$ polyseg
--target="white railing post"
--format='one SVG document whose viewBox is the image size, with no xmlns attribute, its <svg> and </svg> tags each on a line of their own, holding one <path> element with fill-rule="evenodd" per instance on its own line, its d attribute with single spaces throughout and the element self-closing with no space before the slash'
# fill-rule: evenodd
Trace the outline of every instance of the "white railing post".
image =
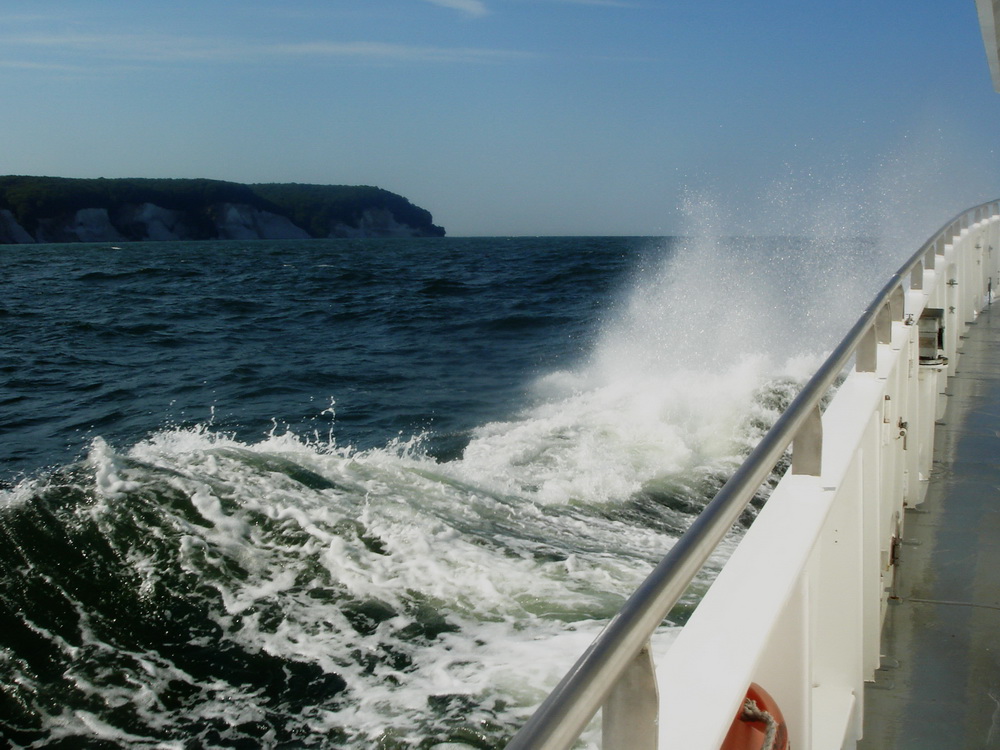
<svg viewBox="0 0 1000 750">
<path fill-rule="evenodd" d="M 823 439 L 822 416 L 818 404 L 812 410 L 808 418 L 801 427 L 793 440 L 792 459 L 792 474 L 820 476 L 822 468 L 822 449 Z"/>
<path fill-rule="evenodd" d="M 864 335 L 856 350 L 856 371 L 874 373 L 877 367 L 877 339 L 874 325 L 870 326 Z"/>
<path fill-rule="evenodd" d="M 659 699 L 650 647 L 648 642 L 635 658 L 611 691 L 602 708 L 602 746 L 604 750 L 657 750 Z"/>
</svg>

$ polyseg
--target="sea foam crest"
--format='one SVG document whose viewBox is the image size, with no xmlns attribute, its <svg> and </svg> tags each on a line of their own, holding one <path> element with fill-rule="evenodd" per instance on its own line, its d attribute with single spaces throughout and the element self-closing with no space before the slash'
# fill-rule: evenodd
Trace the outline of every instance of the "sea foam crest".
<svg viewBox="0 0 1000 750">
<path fill-rule="evenodd" d="M 99 441 L 88 459 L 96 479 L 94 515 L 111 540 L 144 517 L 147 526 L 129 534 L 126 556 L 139 583 L 138 595 L 155 612 L 192 606 L 206 618 L 192 632 L 215 630 L 214 649 L 242 654 L 263 653 L 287 665 L 312 664 L 323 673 L 344 681 L 313 689 L 316 697 L 298 720 L 361 743 L 388 736 L 401 743 L 417 743 L 452 724 L 501 726 L 539 699 L 600 628 L 671 540 L 654 531 L 630 528 L 619 521 L 555 512 L 456 478 L 449 468 L 410 450 L 355 451 L 311 445 L 290 434 L 273 435 L 254 445 L 199 428 L 164 430 L 120 455 Z M 190 668 L 153 648 L 139 663 L 119 666 L 140 689 L 161 693 L 179 681 L 202 693 L 210 688 L 185 676 Z M 269 722 L 236 684 L 226 688 L 225 717 L 236 726 Z M 206 694 L 199 710 L 188 707 L 208 725 L 221 708 Z M 609 545 L 630 533 L 635 549 L 625 557 L 607 553 Z M 65 718 L 56 720 L 70 734 L 85 731 Z M 178 721 L 167 712 L 156 719 L 168 726 Z M 98 647 L 100 627 L 88 639 Z"/>
</svg>

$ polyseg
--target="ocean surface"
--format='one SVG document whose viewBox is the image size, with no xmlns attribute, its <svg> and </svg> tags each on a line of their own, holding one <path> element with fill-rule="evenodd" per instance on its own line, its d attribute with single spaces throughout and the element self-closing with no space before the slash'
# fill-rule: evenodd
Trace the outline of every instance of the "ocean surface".
<svg viewBox="0 0 1000 750">
<path fill-rule="evenodd" d="M 872 243 L 845 239 L 615 237 L 160 243 L 0 247 L 0 745 L 15 747 L 94 748 L 496 748 L 505 743 L 709 499 L 859 313 L 884 276 Z M 664 626 L 664 638 L 686 617 L 740 529 Z"/>
</svg>

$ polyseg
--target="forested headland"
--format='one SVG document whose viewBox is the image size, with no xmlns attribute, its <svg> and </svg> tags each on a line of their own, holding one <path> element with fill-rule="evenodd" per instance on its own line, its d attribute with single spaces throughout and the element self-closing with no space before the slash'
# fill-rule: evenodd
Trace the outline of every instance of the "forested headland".
<svg viewBox="0 0 1000 750">
<path fill-rule="evenodd" d="M 377 187 L 288 183 L 248 184 L 206 179 L 155 179 L 151 178 L 91 179 L 21 176 L 0 176 L 0 243 L 119 240 L 222 239 L 384 236 L 444 236 L 444 229 L 433 224 L 431 213 L 401 196 Z"/>
</svg>

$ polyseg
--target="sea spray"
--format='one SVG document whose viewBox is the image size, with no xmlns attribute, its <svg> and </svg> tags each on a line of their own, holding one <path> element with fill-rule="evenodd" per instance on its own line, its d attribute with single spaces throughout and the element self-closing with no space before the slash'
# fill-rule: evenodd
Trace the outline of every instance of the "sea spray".
<svg viewBox="0 0 1000 750">
<path fill-rule="evenodd" d="M 620 505 L 631 502 L 651 484 L 665 486 L 669 477 L 715 474 L 734 465 L 752 446 L 753 425 L 760 421 L 756 410 L 766 394 L 807 376 L 833 341 L 832 332 L 843 318 L 824 303 L 848 296 L 834 274 L 806 275 L 824 262 L 828 267 L 841 261 L 830 250 L 847 255 L 854 251 L 848 242 L 835 247 L 805 239 L 719 237 L 714 205 L 691 202 L 687 208 L 700 233 L 664 244 L 660 252 L 647 255 L 633 287 L 604 326 L 591 355 L 578 368 L 551 373 L 536 383 L 537 404 L 511 421 L 487 424 L 475 430 L 462 460 L 449 469 L 542 504 Z M 812 313 L 812 306 L 818 304 L 826 312 Z"/>
</svg>

